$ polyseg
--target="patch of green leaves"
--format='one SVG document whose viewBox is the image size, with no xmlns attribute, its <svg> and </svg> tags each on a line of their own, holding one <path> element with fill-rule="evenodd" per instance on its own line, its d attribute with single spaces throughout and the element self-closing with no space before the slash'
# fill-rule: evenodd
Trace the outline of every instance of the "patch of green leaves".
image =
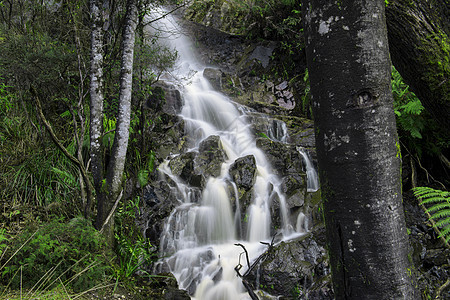
<svg viewBox="0 0 450 300">
<path fill-rule="evenodd" d="M 112 268 L 117 281 L 126 284 L 132 283 L 134 279 L 134 275 L 139 271 L 141 276 L 152 276 L 146 272 L 144 266 L 150 263 L 157 258 L 155 252 L 156 248 L 151 244 L 147 238 L 143 237 L 140 231 L 136 227 L 135 222 L 136 216 L 140 211 L 139 205 L 140 197 L 135 197 L 135 198 L 122 202 L 117 211 L 115 221 L 116 222 L 115 231 L 116 248 L 117 258 L 113 264 Z"/>
<path fill-rule="evenodd" d="M 425 126 L 424 118 L 421 114 L 424 109 L 420 100 L 416 96 L 416 95 L 409 90 L 409 86 L 405 84 L 401 76 L 395 68 L 392 69 L 392 78 L 391 82 L 394 100 L 394 110 L 397 117 L 397 122 L 401 130 L 409 134 L 411 138 L 421 139 L 422 135 L 421 133 Z"/>
<path fill-rule="evenodd" d="M 430 220 L 435 221 L 435 226 L 439 229 L 440 233 L 439 237 L 443 237 L 448 243 L 450 240 L 450 192 L 446 191 L 438 190 L 432 188 L 426 187 L 418 187 L 414 189 L 414 194 L 420 201 L 420 203 L 426 207 L 426 212 L 430 213 Z"/>
<path fill-rule="evenodd" d="M 6 236 L 6 230 L 3 228 L 1 228 L 0 231 L 0 258 L 3 257 L 3 253 L 5 250 L 7 246 L 6 241 L 7 243 L 8 239 Z"/>
<path fill-rule="evenodd" d="M 438 155 L 450 146 L 450 142 L 447 137 L 447 129 L 440 126 L 424 108 L 421 102 L 404 81 L 397 70 L 393 67 L 392 74 L 392 89 L 394 101 L 394 110 L 396 115 L 397 127 L 400 139 L 410 152 L 416 154 L 420 157 L 424 153 L 434 155 Z"/>
<path fill-rule="evenodd" d="M 92 287 L 110 276 L 110 269 L 104 255 L 105 249 L 105 243 L 103 237 L 90 225 L 88 220 L 80 217 L 72 219 L 68 222 L 64 222 L 60 219 L 54 220 L 37 229 L 29 228 L 9 242 L 9 250 L 3 257 L 11 258 L 6 264 L 4 259 L 0 265 L 2 265 L 0 281 L 4 286 L 8 285 L 15 290 L 21 287 L 28 289 L 36 289 L 37 285 L 44 289 L 49 289 L 53 288 L 61 283 L 75 291 L 82 291 Z"/>
<path fill-rule="evenodd" d="M 78 170 L 59 150 L 53 147 L 43 149 L 39 148 L 23 157 L 21 162 L 14 166 L 10 166 L 0 174 L 0 182 L 3 187 L 0 195 L 6 199 L 10 199 L 11 203 L 16 204 L 28 204 L 44 206 L 54 202 L 65 202 L 79 198 L 79 189 Z"/>
<path fill-rule="evenodd" d="M 303 81 L 304 87 L 303 94 L 301 97 L 302 102 L 301 113 L 307 117 L 312 118 L 313 113 L 312 112 L 312 105 L 311 100 L 310 85 L 309 74 L 308 69 L 305 69 L 305 72 L 303 77 Z"/>
<path fill-rule="evenodd" d="M 12 101 L 14 97 L 14 95 L 8 91 L 8 88 L 11 88 L 3 82 L 3 78 L 0 77 L 0 117 L 5 116 L 8 114 L 11 109 L 12 109 L 13 105 Z"/>
</svg>

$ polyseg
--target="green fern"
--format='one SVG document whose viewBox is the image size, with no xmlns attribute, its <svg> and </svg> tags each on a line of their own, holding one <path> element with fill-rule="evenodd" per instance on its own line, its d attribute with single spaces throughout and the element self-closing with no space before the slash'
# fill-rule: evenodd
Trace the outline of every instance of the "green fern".
<svg viewBox="0 0 450 300">
<path fill-rule="evenodd" d="M 418 187 L 414 189 L 414 194 L 420 201 L 420 203 L 426 207 L 426 211 L 429 215 L 429 219 L 433 221 L 435 227 L 439 229 L 439 237 L 444 238 L 447 243 L 450 241 L 450 192 L 438 190 L 427 187 Z"/>
</svg>

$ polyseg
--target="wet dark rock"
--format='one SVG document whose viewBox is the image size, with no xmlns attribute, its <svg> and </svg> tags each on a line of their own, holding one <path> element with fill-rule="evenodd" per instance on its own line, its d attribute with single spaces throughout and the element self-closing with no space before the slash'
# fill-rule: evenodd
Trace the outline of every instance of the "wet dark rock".
<svg viewBox="0 0 450 300">
<path fill-rule="evenodd" d="M 258 138 L 256 142 L 257 142 L 257 146 L 263 150 L 267 156 L 276 174 L 281 177 L 285 175 L 292 174 L 304 174 L 303 167 L 303 160 L 298 152 L 296 148 L 291 145 L 286 144 L 279 142 L 273 141 L 267 138 Z"/>
<path fill-rule="evenodd" d="M 180 155 L 170 160 L 169 165 L 173 174 L 180 177 L 183 180 L 188 183 L 192 186 L 197 187 L 202 187 L 202 179 L 203 179 L 201 175 L 196 173 L 194 169 L 194 160 L 197 154 L 196 152 L 188 152 Z"/>
<path fill-rule="evenodd" d="M 154 84 L 152 95 L 148 99 L 146 103 L 147 107 L 157 111 L 161 110 L 165 113 L 175 115 L 180 113 L 183 103 L 180 92 L 175 86 L 166 82 L 160 81 Z"/>
<path fill-rule="evenodd" d="M 288 242 L 282 242 L 266 252 L 265 257 L 260 263 L 246 278 L 249 283 L 253 284 L 255 289 L 258 288 L 276 296 L 281 296 L 281 299 L 333 299 L 333 295 L 330 280 L 330 271 L 325 248 L 324 227 L 317 227 L 314 231 L 310 232 L 303 236 Z"/>
<path fill-rule="evenodd" d="M 267 46 L 261 45 L 257 45 L 249 57 L 249 60 L 255 59 L 259 62 L 260 62 L 264 69 L 268 67 L 272 54 L 276 47 L 275 43 L 272 43 Z"/>
<path fill-rule="evenodd" d="M 191 299 L 187 291 L 179 289 L 177 282 L 175 278 L 172 274 L 168 273 L 161 273 L 151 279 L 150 286 L 155 293 L 156 294 L 152 295 L 152 299 L 177 300 L 189 300 Z"/>
<path fill-rule="evenodd" d="M 238 158 L 230 167 L 229 173 L 231 177 L 235 183 L 237 192 L 237 197 L 239 202 L 237 205 L 235 197 L 235 192 L 234 188 L 230 187 L 230 194 L 232 197 L 233 210 L 237 209 L 238 204 L 240 209 L 241 214 L 240 223 L 240 227 L 238 231 L 240 238 L 244 238 L 247 231 L 247 227 L 248 217 L 246 214 L 247 210 L 251 203 L 253 194 L 253 186 L 255 182 L 256 178 L 256 161 L 254 155 L 249 155 L 244 157 Z"/>
<path fill-rule="evenodd" d="M 220 174 L 222 165 L 227 158 L 227 156 L 223 148 L 223 146 L 219 136 L 210 136 L 200 143 L 199 148 L 199 152 L 195 159 L 195 168 L 196 172 L 205 176 L 211 176 L 218 177 Z"/>
<path fill-rule="evenodd" d="M 158 114 L 150 113 L 146 118 L 152 120 L 150 127 L 144 129 L 144 131 L 141 137 L 143 139 L 142 143 L 146 149 L 153 150 L 156 155 L 156 164 L 158 164 L 168 157 L 174 154 L 179 154 L 186 145 L 185 144 L 186 138 L 184 134 L 184 120 L 178 116 L 159 112 Z"/>
<path fill-rule="evenodd" d="M 219 91 L 222 89 L 222 81 L 223 73 L 220 69 L 212 68 L 205 68 L 203 72 L 203 77 L 207 79 L 210 83 L 213 88 Z"/>
<path fill-rule="evenodd" d="M 140 209 L 139 213 L 136 217 L 136 225 L 143 230 L 144 236 L 150 240 L 151 244 L 157 246 L 160 242 L 160 236 L 163 229 L 165 220 L 170 214 L 174 208 L 178 205 L 178 201 L 173 193 L 171 188 L 167 182 L 163 181 L 159 181 L 144 187 L 142 193 L 142 200 L 140 204 Z"/>
<path fill-rule="evenodd" d="M 249 155 L 244 157 L 238 158 L 231 166 L 229 171 L 231 176 L 238 187 L 238 189 L 241 188 L 247 189 L 247 190 L 252 188 L 255 182 L 256 178 L 256 161 L 254 155 Z"/>
<path fill-rule="evenodd" d="M 286 204 L 289 209 L 296 207 L 300 207 L 304 205 L 306 194 L 307 196 L 305 185 L 306 187 L 306 175 L 301 173 L 297 174 L 290 174 L 287 176 L 283 177 L 282 182 L 281 188 L 286 197 Z"/>
</svg>

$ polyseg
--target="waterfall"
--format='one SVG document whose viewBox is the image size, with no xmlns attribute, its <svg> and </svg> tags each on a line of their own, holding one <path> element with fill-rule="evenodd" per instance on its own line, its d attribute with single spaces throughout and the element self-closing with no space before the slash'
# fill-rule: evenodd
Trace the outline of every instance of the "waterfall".
<svg viewBox="0 0 450 300">
<path fill-rule="evenodd" d="M 259 242 L 271 240 L 271 202 L 274 198 L 279 199 L 282 224 L 280 230 L 284 237 L 296 232 L 305 232 L 305 223 L 302 216 L 301 225 L 291 226 L 285 202 L 285 197 L 280 191 L 280 181 L 273 173 L 272 168 L 264 153 L 256 147 L 256 140 L 241 109 L 223 94 L 216 92 L 202 75 L 204 67 L 194 56 L 195 51 L 189 38 L 182 34 L 173 16 L 168 16 L 158 21 L 157 27 L 165 29 L 167 43 L 178 51 L 178 59 L 175 69 L 163 76 L 164 80 L 171 82 L 179 87 L 184 103 L 181 114 L 185 121 L 186 133 L 192 140 L 189 151 L 198 151 L 201 142 L 211 136 L 218 136 L 226 156 L 219 175 L 208 179 L 198 200 L 188 195 L 195 195 L 191 187 L 172 174 L 167 161 L 158 167 L 161 175 L 177 185 L 180 204 L 171 214 L 166 223 L 161 238 L 161 260 L 158 265 L 159 271 L 169 271 L 175 275 L 181 289 L 185 289 L 191 294 L 193 299 L 250 299 L 234 268 L 239 264 L 244 265 L 241 275 L 247 267 L 245 261 L 240 258 L 243 249 L 233 244 L 239 243 L 245 246 L 251 260 L 257 258 L 267 247 Z M 231 203 L 231 197 L 237 198 L 238 191 L 229 173 L 230 166 L 238 159 L 252 154 L 256 162 L 256 176 L 251 203 L 245 212 L 247 225 L 246 231 L 242 232 L 241 208 L 237 200 L 234 209 Z M 286 135 L 286 126 L 278 122 L 269 134 L 284 142 Z"/>
<path fill-rule="evenodd" d="M 297 151 L 301 154 L 305 163 L 305 167 L 307 176 L 307 191 L 310 192 L 316 192 L 319 188 L 319 181 L 316 170 L 315 169 L 308 154 L 307 153 L 302 147 L 297 147 Z"/>
</svg>

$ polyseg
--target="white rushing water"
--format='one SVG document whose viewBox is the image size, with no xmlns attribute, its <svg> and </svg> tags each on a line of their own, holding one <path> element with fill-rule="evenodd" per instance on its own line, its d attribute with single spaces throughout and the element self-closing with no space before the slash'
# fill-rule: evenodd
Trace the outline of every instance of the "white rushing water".
<svg viewBox="0 0 450 300">
<path fill-rule="evenodd" d="M 179 87 L 184 103 L 181 115 L 185 120 L 187 133 L 193 140 L 192 151 L 198 150 L 199 143 L 211 135 L 219 136 L 228 159 L 223 163 L 220 176 L 209 178 L 201 195 L 196 197 L 195 191 L 172 174 L 167 161 L 158 167 L 161 173 L 177 184 L 177 192 L 180 205 L 171 214 L 165 226 L 161 241 L 161 254 L 164 259 L 159 264 L 174 274 L 181 288 L 189 291 L 193 299 L 250 299 L 234 268 L 239 264 L 245 265 L 240 272 L 244 273 L 247 266 L 241 254 L 243 249 L 233 244 L 239 243 L 245 246 L 252 261 L 268 248 L 259 241 L 270 241 L 271 218 L 270 205 L 275 196 L 280 199 L 282 227 L 281 232 L 284 236 L 305 232 L 307 225 L 303 214 L 299 215 L 297 224 L 289 224 L 283 195 L 280 191 L 280 184 L 263 152 L 256 147 L 256 141 L 241 110 L 225 96 L 213 90 L 209 83 L 203 77 L 204 66 L 194 57 L 195 50 L 189 38 L 182 34 L 175 20 L 171 15 L 158 21 L 158 27 L 165 30 L 165 40 L 178 51 L 179 58 L 175 69 L 163 77 Z M 241 209 L 237 200 L 233 211 L 231 197 L 237 198 L 236 186 L 228 174 L 229 167 L 236 159 L 252 154 L 256 159 L 257 173 L 252 201 L 246 213 L 247 231 L 242 233 L 241 221 Z M 278 132 L 283 125 L 273 130 Z M 283 133 L 279 139 L 286 139 Z"/>
<path fill-rule="evenodd" d="M 301 154 L 305 163 L 305 169 L 307 176 L 307 191 L 310 192 L 314 192 L 318 190 L 319 188 L 319 179 L 315 168 L 314 167 L 312 162 L 307 152 L 301 147 L 297 147 L 297 151 Z"/>
</svg>

